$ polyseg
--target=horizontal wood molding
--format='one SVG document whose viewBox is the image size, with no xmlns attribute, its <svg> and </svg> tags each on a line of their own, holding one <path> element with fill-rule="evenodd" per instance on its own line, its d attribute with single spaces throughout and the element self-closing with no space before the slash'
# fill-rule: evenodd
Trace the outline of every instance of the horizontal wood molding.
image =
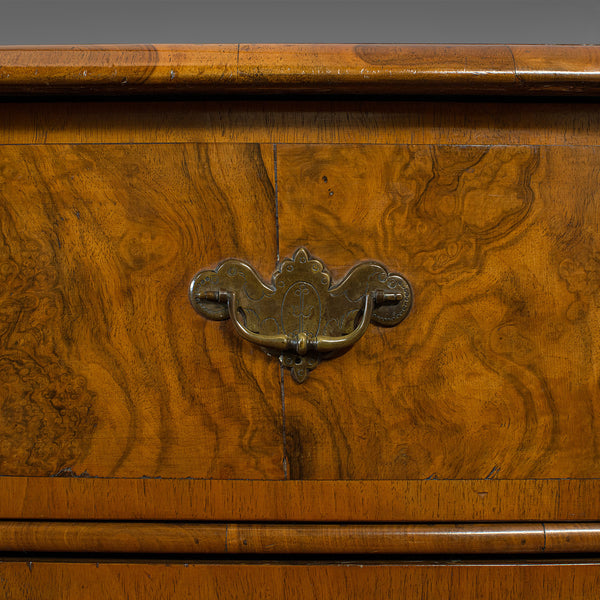
<svg viewBox="0 0 600 600">
<path fill-rule="evenodd" d="M 523 95 L 597 94 L 600 90 L 600 46 L 561 46 L 340 44 L 291 45 L 281 44 L 224 44 L 220 45 L 145 45 L 0 47 L 0 95 L 94 94 L 165 93 L 172 94 L 241 92 L 246 93 L 427 94 L 494 94 Z"/>
<path fill-rule="evenodd" d="M 95 478 L 79 477 L 1 477 L 0 482 L 0 519 L 147 520 L 288 521 L 311 522 L 421 522 L 436 521 L 457 522 L 496 521 L 600 521 L 600 480 L 492 480 L 322 481 L 275 481 Z"/>
<path fill-rule="evenodd" d="M 545 145 L 594 146 L 600 135 L 600 104 L 595 102 L 568 102 L 566 98 L 543 102 L 521 101 L 504 102 L 499 98 L 485 102 L 447 99 L 426 101 L 414 99 L 400 100 L 390 97 L 382 100 L 346 99 L 318 100 L 314 98 L 287 100 L 248 98 L 241 102 L 231 97 L 227 100 L 148 100 L 133 102 L 122 99 L 54 102 L 4 101 L 0 115 L 0 144 L 81 144 L 135 143 L 156 144 L 185 143 L 266 143 L 289 144 L 305 143 L 352 144 Z"/>
<path fill-rule="evenodd" d="M 198 523 L 80 522 L 2 521 L 0 525 L 0 552 L 117 553 L 254 554 L 495 554 L 600 552 L 600 523 L 532 523 L 388 524 L 318 524 Z"/>
</svg>

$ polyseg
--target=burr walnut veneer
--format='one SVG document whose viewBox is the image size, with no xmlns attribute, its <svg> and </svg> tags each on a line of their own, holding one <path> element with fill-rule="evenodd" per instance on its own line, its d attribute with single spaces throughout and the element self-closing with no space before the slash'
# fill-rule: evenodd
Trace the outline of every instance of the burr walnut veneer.
<svg viewBox="0 0 600 600">
<path fill-rule="evenodd" d="M 241 598 L 593 598 L 600 590 L 600 48 L 513 46 L 224 46 L 0 47 L 0 589 L 6 598 L 164 597 Z M 370 327 L 354 348 L 322 364 L 300 385 L 272 357 L 237 337 L 230 321 L 205 321 L 187 299 L 193 274 L 229 258 L 245 260 L 267 281 L 278 264 L 301 246 L 325 263 L 336 281 L 360 260 L 376 260 L 409 280 L 415 301 L 408 317 L 396 328 Z"/>
</svg>

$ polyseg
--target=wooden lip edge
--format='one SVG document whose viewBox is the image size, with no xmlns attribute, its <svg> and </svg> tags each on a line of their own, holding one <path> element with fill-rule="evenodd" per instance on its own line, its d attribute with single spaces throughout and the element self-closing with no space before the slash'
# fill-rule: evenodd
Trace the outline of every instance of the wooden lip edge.
<svg viewBox="0 0 600 600">
<path fill-rule="evenodd" d="M 321 44 L 303 45 L 279 44 L 224 44 L 217 45 L 4 46 L 0 46 L 0 96 L 90 95 L 169 94 L 305 94 L 482 95 L 597 95 L 600 91 L 600 46 L 484 45 Z"/>
<path fill-rule="evenodd" d="M 446 524 L 317 524 L 195 523 L 82 522 L 4 521 L 0 523 L 0 552 L 71 552 L 197 554 L 421 554 L 532 554 L 600 552 L 600 523 L 504 523 L 478 524 L 468 523 Z"/>
</svg>

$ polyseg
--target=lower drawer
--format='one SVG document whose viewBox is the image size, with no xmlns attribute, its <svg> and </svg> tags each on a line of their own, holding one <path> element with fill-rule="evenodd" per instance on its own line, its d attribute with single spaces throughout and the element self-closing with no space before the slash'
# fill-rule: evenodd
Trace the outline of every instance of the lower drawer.
<svg viewBox="0 0 600 600">
<path fill-rule="evenodd" d="M 5 559 L 0 564 L 0 591 L 7 600 L 25 598 L 33 600 L 104 598 L 179 598 L 226 599 L 283 598 L 289 599 L 330 598 L 359 599 L 373 598 L 436 599 L 459 599 L 480 598 L 504 600 L 517 599 L 584 599 L 597 598 L 600 591 L 600 561 L 544 561 L 512 562 L 506 561 L 400 562 L 288 563 L 210 562 L 168 562 L 160 561 L 114 562 Z"/>
</svg>

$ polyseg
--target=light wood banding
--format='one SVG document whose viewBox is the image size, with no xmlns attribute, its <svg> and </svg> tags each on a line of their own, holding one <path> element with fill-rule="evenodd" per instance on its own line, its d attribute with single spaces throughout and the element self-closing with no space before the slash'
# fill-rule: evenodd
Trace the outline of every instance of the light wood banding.
<svg viewBox="0 0 600 600">
<path fill-rule="evenodd" d="M 596 560 L 516 562 L 512 560 L 443 562 L 399 561 L 323 564 L 281 563 L 273 564 L 206 562 L 181 561 L 177 562 L 153 561 L 120 562 L 103 560 L 81 561 L 66 561 L 22 559 L 0 562 L 0 589 L 7 599 L 56 600 L 86 600 L 102 597 L 119 598 L 127 595 L 153 600 L 167 597 L 218 600 L 225 598 L 242 598 L 249 600 L 272 598 L 286 598 L 296 600 L 312 600 L 316 598 L 341 598 L 353 600 L 398 598 L 399 592 L 404 600 L 463 600 L 467 598 L 485 598 L 489 600 L 554 600 L 595 598 L 600 587 L 600 563 Z"/>
<path fill-rule="evenodd" d="M 383 522 L 472 521 L 600 521 L 600 480 L 519 480 L 333 481 L 252 481 L 96 478 L 69 476 L 56 478 L 4 477 L 0 489 L 0 519 L 145 520 L 288 521 Z"/>
</svg>

